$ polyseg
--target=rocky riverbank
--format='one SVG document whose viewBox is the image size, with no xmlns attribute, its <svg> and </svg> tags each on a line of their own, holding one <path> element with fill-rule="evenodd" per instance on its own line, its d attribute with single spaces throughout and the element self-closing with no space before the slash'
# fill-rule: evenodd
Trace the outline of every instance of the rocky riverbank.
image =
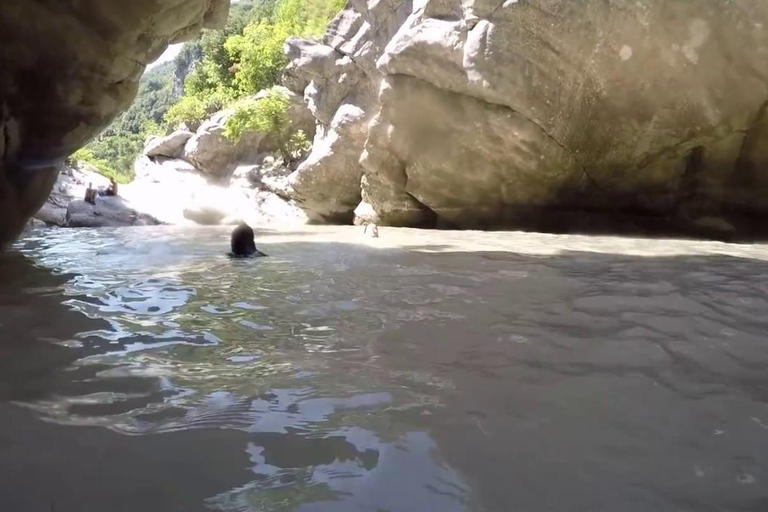
<svg viewBox="0 0 768 512">
<path fill-rule="evenodd" d="M 243 221 L 253 224 L 266 224 L 284 226 L 308 223 L 310 219 L 291 196 L 289 178 L 295 169 L 297 162 L 286 161 L 271 134 L 248 130 L 236 143 L 223 136 L 226 123 L 233 112 L 226 109 L 205 122 L 194 132 L 183 127 L 164 137 L 150 137 L 135 165 L 135 180 L 119 187 L 119 197 L 98 196 L 94 206 L 82 200 L 89 182 L 96 188 L 107 188 L 108 180 L 86 165 L 63 167 L 49 198 L 34 218 L 48 225 L 63 227 L 109 227 L 160 224 L 195 224 L 208 225 L 233 224 Z M 314 119 L 300 98 L 286 89 L 278 89 L 291 100 L 288 112 L 292 131 L 301 130 L 311 137 L 314 133 Z M 258 94 L 254 99 L 259 102 L 266 94 Z"/>
<path fill-rule="evenodd" d="M 313 138 L 311 149 L 300 158 L 284 163 L 268 133 L 248 133 L 236 144 L 222 136 L 229 111 L 219 112 L 195 130 L 181 130 L 150 142 L 136 165 L 137 180 L 120 192 L 130 207 L 161 222 L 217 224 L 240 219 L 291 224 L 373 222 L 383 225 L 470 228 L 517 228 L 562 232 L 585 231 L 663 233 L 672 232 L 722 238 L 765 236 L 768 216 L 768 116 L 768 4 L 747 0 L 711 3 L 705 10 L 694 4 L 654 0 L 603 2 L 484 2 L 449 3 L 433 0 L 422 3 L 372 0 L 348 3 L 329 26 L 321 41 L 290 38 L 284 43 L 288 62 L 282 81 L 291 100 L 291 124 Z"/>
</svg>

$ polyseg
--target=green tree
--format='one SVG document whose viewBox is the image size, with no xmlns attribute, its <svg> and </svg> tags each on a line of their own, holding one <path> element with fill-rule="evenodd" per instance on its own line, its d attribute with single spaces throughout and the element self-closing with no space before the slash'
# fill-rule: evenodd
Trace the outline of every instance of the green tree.
<svg viewBox="0 0 768 512">
<path fill-rule="evenodd" d="M 278 83 L 286 61 L 283 51 L 284 40 L 290 36 L 314 37 L 320 35 L 333 15 L 343 7 L 343 0 L 246 0 L 233 5 L 224 30 L 203 30 L 197 41 L 187 42 L 174 61 L 152 68 L 142 77 L 136 99 L 129 109 L 119 117 L 100 135 L 87 146 L 90 154 L 79 153 L 103 173 L 120 176 L 121 180 L 131 179 L 134 161 L 141 151 L 147 136 L 173 128 L 184 122 L 192 128 L 217 111 L 234 104 L 237 114 L 232 126 L 233 133 L 248 125 L 255 129 L 266 119 L 275 124 L 266 130 L 274 133 L 279 139 L 285 155 L 300 154 L 308 145 L 305 134 L 292 133 L 280 123 L 288 123 L 285 113 L 278 115 L 282 100 L 271 98 L 265 105 L 258 107 L 243 99 Z M 257 119 L 248 121 L 242 116 L 255 115 Z"/>
</svg>

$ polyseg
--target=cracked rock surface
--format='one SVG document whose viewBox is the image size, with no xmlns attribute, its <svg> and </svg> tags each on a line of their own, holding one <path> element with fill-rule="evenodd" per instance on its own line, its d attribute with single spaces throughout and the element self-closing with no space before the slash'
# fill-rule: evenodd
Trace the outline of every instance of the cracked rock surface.
<svg viewBox="0 0 768 512">
<path fill-rule="evenodd" d="M 312 156 L 292 177 L 294 190 L 305 206 L 326 219 L 357 215 L 358 220 L 397 225 L 444 225 L 462 227 L 529 227 L 552 230 L 600 228 L 616 231 L 645 224 L 721 236 L 733 231 L 765 233 L 768 204 L 768 3 L 757 0 L 734 0 L 727 2 L 677 2 L 669 0 L 526 0 L 426 0 L 418 2 L 352 0 L 331 25 L 322 43 L 294 40 L 287 45 L 290 62 L 285 84 L 303 94 L 319 125 Z M 347 123 L 336 122 L 344 114 Z"/>
</svg>

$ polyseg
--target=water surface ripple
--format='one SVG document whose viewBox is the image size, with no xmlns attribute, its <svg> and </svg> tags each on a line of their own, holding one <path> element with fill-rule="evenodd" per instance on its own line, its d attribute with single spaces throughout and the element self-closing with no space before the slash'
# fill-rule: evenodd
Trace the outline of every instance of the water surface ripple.
<svg viewBox="0 0 768 512">
<path fill-rule="evenodd" d="M 260 230 L 260 248 L 271 256 L 254 261 L 226 258 L 227 230 L 164 228 L 32 231 L 0 263 L 0 436 L 0 510 L 24 511 L 431 511 L 768 511 L 768 250 L 765 246 L 500 233 L 462 233 L 383 229 L 381 239 L 364 239 L 355 228 L 315 228 L 289 233 Z"/>
</svg>

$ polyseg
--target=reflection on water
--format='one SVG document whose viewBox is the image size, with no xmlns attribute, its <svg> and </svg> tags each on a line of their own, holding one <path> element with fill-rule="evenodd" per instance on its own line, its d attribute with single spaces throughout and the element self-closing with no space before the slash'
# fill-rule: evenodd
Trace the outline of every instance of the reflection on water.
<svg viewBox="0 0 768 512">
<path fill-rule="evenodd" d="M 220 229 L 41 230 L 18 243 L 16 253 L 3 255 L 0 297 L 0 416 L 13 419 L 0 425 L 0 510 L 121 510 L 320 511 L 499 510 L 594 511 L 768 510 L 768 285 L 765 247 L 529 235 L 432 233 L 387 229 L 378 240 L 361 239 L 358 230 L 339 228 L 267 236 L 263 243 L 269 258 L 248 261 L 226 259 L 227 231 Z"/>
</svg>

